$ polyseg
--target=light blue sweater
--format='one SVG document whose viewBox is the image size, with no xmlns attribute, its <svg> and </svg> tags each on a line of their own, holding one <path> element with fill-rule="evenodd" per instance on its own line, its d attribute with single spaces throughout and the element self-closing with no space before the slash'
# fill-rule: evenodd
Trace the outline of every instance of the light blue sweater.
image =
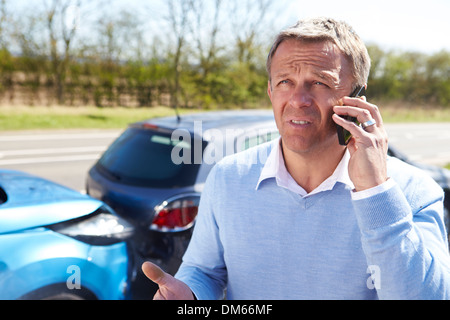
<svg viewBox="0 0 450 320">
<path fill-rule="evenodd" d="M 380 194 L 361 200 L 351 200 L 351 187 L 338 181 L 333 189 L 305 198 L 277 185 L 274 178 L 264 180 L 256 187 L 264 164 L 255 160 L 255 154 L 270 154 L 260 148 L 271 148 L 272 144 L 266 144 L 226 158 L 215 166 L 208 177 L 202 195 L 198 217 L 192 239 L 176 277 L 188 284 L 199 299 L 220 299 L 226 287 L 228 299 L 450 299 L 450 262 L 447 245 L 447 238 L 443 220 L 443 193 L 441 188 L 423 172 L 394 158 L 388 159 L 388 175 L 396 182 L 395 186 Z"/>
</svg>

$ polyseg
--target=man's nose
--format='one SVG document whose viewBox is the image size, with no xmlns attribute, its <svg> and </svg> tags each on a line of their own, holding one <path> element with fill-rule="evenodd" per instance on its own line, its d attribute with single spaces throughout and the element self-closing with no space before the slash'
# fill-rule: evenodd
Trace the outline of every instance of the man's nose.
<svg viewBox="0 0 450 320">
<path fill-rule="evenodd" d="M 305 86 L 297 86 L 293 91 L 291 96 L 290 99 L 290 104 L 295 107 L 299 107 L 298 108 L 311 106 L 313 99 L 313 97 L 309 89 Z"/>
</svg>

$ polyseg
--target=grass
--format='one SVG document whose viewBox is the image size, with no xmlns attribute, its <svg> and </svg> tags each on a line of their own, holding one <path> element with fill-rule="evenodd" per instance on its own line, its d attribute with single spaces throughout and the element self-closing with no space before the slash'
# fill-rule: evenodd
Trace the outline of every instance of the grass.
<svg viewBox="0 0 450 320">
<path fill-rule="evenodd" d="M 15 106 L 13 107 L 0 107 L 0 131 L 15 130 L 54 129 L 96 128 L 101 129 L 123 128 L 133 122 L 150 118 L 175 115 L 174 109 L 166 107 L 138 108 L 123 108 L 119 107 L 113 108 L 81 107 L 19 107 Z M 189 110 L 180 110 L 180 113 L 185 113 Z"/>
<path fill-rule="evenodd" d="M 380 111 L 383 117 L 384 122 L 396 123 L 417 122 L 450 122 L 450 108 L 422 108 L 415 106 L 409 106 L 393 105 L 381 106 L 380 104 Z"/>
<path fill-rule="evenodd" d="M 107 129 L 118 128 L 122 128 L 133 122 L 150 118 L 175 115 L 174 109 L 162 106 L 147 108 L 132 108 L 116 107 L 112 108 L 82 107 L 44 107 L 38 106 L 34 107 L 26 106 L 0 106 L 0 131 L 5 130 L 59 129 L 92 128 Z M 450 108 L 421 108 L 417 106 L 412 106 L 399 103 L 383 105 L 379 104 L 384 121 L 388 123 L 403 122 L 450 122 Z M 196 111 L 192 109 L 180 109 L 181 114 Z"/>
<path fill-rule="evenodd" d="M 121 107 L 109 108 L 85 107 L 50 107 L 8 106 L 0 106 L 0 131 L 13 130 L 57 129 L 93 128 L 104 129 L 123 128 L 130 123 L 137 121 L 155 117 L 167 116 L 175 114 L 174 110 L 168 107 L 134 108 L 125 108 Z M 423 108 L 407 105 L 400 103 L 383 105 L 381 102 L 379 105 L 385 122 L 389 123 L 400 122 L 450 122 L 450 109 L 438 108 Z M 181 109 L 180 114 L 194 112 L 194 109 Z"/>
</svg>

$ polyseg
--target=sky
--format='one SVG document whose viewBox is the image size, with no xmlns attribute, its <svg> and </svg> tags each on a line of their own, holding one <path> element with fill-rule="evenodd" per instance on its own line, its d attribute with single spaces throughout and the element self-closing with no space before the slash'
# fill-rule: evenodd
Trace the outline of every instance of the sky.
<svg viewBox="0 0 450 320">
<path fill-rule="evenodd" d="M 275 28 L 282 29 L 295 23 L 298 19 L 310 17 L 325 16 L 345 21 L 350 24 L 365 42 L 378 44 L 384 49 L 393 49 L 417 51 L 429 54 L 437 52 L 444 49 L 450 52 L 450 0 L 368 0 L 364 1 L 358 0 L 276 0 L 274 14 L 278 15 L 273 19 Z M 141 4 L 143 0 L 127 0 L 127 4 L 131 1 Z M 147 0 L 147 3 L 156 3 L 161 0 Z M 158 4 L 154 8 L 158 11 Z"/>
<path fill-rule="evenodd" d="M 450 0 L 368 0 L 364 1 L 358 0 L 277 0 L 271 20 L 275 28 L 275 32 L 293 24 L 299 19 L 309 17 L 326 16 L 345 21 L 350 24 L 367 44 L 374 43 L 385 49 L 395 49 L 417 51 L 430 54 L 437 52 L 443 49 L 450 51 Z M 139 13 L 144 5 L 150 9 L 155 19 L 163 15 L 167 8 L 166 0 L 110 0 L 110 7 L 119 10 L 123 9 Z M 13 0 L 10 5 L 40 5 L 39 1 L 31 0 Z M 95 14 L 104 15 L 104 11 L 100 10 Z M 211 5 L 214 0 L 204 0 Z M 98 2 L 109 0 L 96 0 Z"/>
<path fill-rule="evenodd" d="M 450 52 L 450 0 L 376 0 L 366 1 L 344 0 L 314 0 L 310 1 L 298 0 L 286 0 L 289 4 L 283 12 L 287 19 L 294 22 L 300 18 L 319 16 L 327 16 L 348 22 L 366 43 L 374 42 L 384 48 L 417 51 L 428 53 L 433 53 L 445 49 Z"/>
</svg>

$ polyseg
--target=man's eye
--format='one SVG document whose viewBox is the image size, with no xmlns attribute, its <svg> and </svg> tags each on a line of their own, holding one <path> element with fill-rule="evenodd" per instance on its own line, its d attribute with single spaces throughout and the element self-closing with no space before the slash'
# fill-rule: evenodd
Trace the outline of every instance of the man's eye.
<svg viewBox="0 0 450 320">
<path fill-rule="evenodd" d="M 315 85 L 327 87 L 327 88 L 330 87 L 326 84 L 322 82 L 318 81 L 317 81 L 313 83 L 315 84 Z"/>
</svg>

